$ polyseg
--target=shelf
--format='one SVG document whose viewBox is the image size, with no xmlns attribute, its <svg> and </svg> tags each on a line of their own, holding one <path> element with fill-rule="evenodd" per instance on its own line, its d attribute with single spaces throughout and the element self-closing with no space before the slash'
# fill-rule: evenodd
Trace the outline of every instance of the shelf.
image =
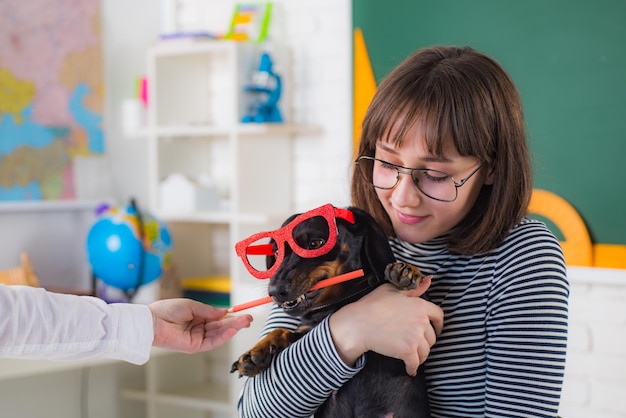
<svg viewBox="0 0 626 418">
<path fill-rule="evenodd" d="M 54 360 L 32 359 L 4 358 L 0 358 L 0 380 L 36 376 L 45 373 L 53 373 L 71 370 L 101 366 L 108 366 L 120 363 L 120 360 L 99 357 L 97 358 L 90 358 L 74 360 Z M 153 359 L 166 354 L 171 354 L 172 351 L 152 347 L 149 358 Z"/>
<path fill-rule="evenodd" d="M 235 222 L 252 225 L 257 224 L 265 224 L 277 217 L 260 214 L 245 213 L 217 212 L 187 212 L 183 213 L 157 212 L 157 217 L 165 222 L 194 223 L 229 224 Z"/>
<path fill-rule="evenodd" d="M 236 41 L 203 39 L 185 39 L 183 40 L 169 40 L 160 42 L 151 48 L 150 53 L 154 58 L 163 57 L 169 57 L 194 54 L 213 53 L 227 52 L 235 46 L 237 46 Z"/>
<path fill-rule="evenodd" d="M 81 211 L 90 210 L 92 211 L 101 204 L 111 202 L 111 198 L 104 197 L 100 199 L 53 200 L 27 201 L 4 201 L 0 202 L 0 213 L 9 213 L 13 212 L 17 213 L 30 212 L 42 212 L 65 211 Z"/>
<path fill-rule="evenodd" d="M 151 128 L 150 127 L 146 128 L 146 132 L 154 136 L 167 138 L 170 137 L 225 137 L 230 133 L 230 129 L 225 126 L 195 125 L 190 125 L 183 124 L 177 125 L 159 126 Z"/>
<path fill-rule="evenodd" d="M 197 384 L 172 390 L 162 391 L 156 393 L 152 399 L 157 403 L 209 411 L 232 412 L 232 405 L 229 398 L 229 389 L 228 384 L 221 384 L 210 382 L 201 384 Z M 151 395 L 142 390 L 133 390 L 129 389 L 122 391 L 122 397 L 126 399 L 141 401 L 146 401 L 150 399 Z"/>
<path fill-rule="evenodd" d="M 266 286 L 249 275 L 233 251 L 236 242 L 253 233 L 274 229 L 292 214 L 294 169 L 292 144 L 295 138 L 318 135 L 322 130 L 318 127 L 296 123 L 240 123 L 256 99 L 243 89 L 258 70 L 259 48 L 258 44 L 215 41 L 162 43 L 151 49 L 148 55 L 148 77 L 151 100 L 148 110 L 147 125 L 128 134 L 146 139 L 147 149 L 150 211 L 161 220 L 172 225 L 173 257 L 180 268 L 181 277 L 187 277 L 228 274 L 231 284 L 231 301 L 245 302 L 266 295 Z M 149 418 L 161 418 L 156 409 L 194 408 L 203 411 L 215 411 L 231 417 L 236 410 L 236 400 L 242 383 L 232 379 L 225 381 L 221 367 L 251 347 L 257 339 L 270 306 L 257 307 L 255 331 L 248 330 L 235 338 L 219 353 L 214 351 L 207 355 L 149 361 L 144 388 L 123 391 L 123 397 L 145 402 Z M 188 184 L 180 184 L 180 196 L 162 196 L 161 180 L 176 173 L 193 180 L 205 177 L 214 180 L 220 201 L 203 204 Z M 273 56 L 282 67 L 282 87 L 290 87 L 288 70 L 289 64 L 288 51 L 274 44 Z M 285 89 L 280 101 L 282 115 L 289 121 L 289 92 Z M 161 198 L 176 198 L 181 205 L 162 204 Z M 158 389 L 164 387 L 182 387 L 175 390 Z M 212 209 L 194 211 L 193 207 Z"/>
<path fill-rule="evenodd" d="M 57 361 L 51 360 L 2 358 L 0 361 L 0 381 L 6 379 L 25 378 L 27 377 L 38 376 L 45 373 L 53 373 L 105 365 L 115 364 L 117 360 L 103 358 L 91 359 Z"/>
<path fill-rule="evenodd" d="M 307 135 L 318 134 L 321 132 L 318 127 L 306 125 L 286 123 L 274 124 L 242 123 L 236 125 L 232 129 L 227 126 L 195 125 L 175 125 L 152 127 L 144 127 L 128 133 L 129 137 L 136 138 L 149 137 L 151 136 L 163 138 L 200 137 L 225 137 L 234 132 L 235 133 L 244 136 L 264 136 L 294 134 Z"/>
<path fill-rule="evenodd" d="M 268 136 L 272 135 L 297 134 L 305 135 L 306 134 L 319 134 L 321 131 L 319 127 L 301 124 L 283 123 L 274 124 L 264 123 L 241 123 L 236 126 L 235 129 L 240 135 L 251 135 Z"/>
</svg>

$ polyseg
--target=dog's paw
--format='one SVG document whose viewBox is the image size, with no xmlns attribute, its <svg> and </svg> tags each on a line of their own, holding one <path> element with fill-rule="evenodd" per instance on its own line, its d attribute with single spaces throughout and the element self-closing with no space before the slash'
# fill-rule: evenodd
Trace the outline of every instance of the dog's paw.
<svg viewBox="0 0 626 418">
<path fill-rule="evenodd" d="M 246 376 L 250 377 L 255 376 L 264 370 L 269 367 L 273 358 L 281 351 L 287 347 L 298 338 L 299 334 L 290 331 L 282 328 L 278 328 L 273 330 L 256 344 L 253 348 L 240 356 L 238 360 L 234 362 L 231 368 L 231 374 L 238 371 L 240 376 Z"/>
<path fill-rule="evenodd" d="M 255 347 L 240 356 L 238 360 L 233 363 L 231 369 L 231 373 L 238 372 L 240 377 L 245 376 L 250 377 L 255 376 L 263 371 L 270 365 L 272 359 L 276 352 L 276 346 L 257 344 Z"/>
<path fill-rule="evenodd" d="M 418 285 L 422 277 L 421 271 L 415 266 L 408 263 L 397 261 L 398 262 L 389 263 L 385 269 L 385 278 L 391 283 L 399 289 L 406 290 L 411 289 L 415 289 Z"/>
</svg>

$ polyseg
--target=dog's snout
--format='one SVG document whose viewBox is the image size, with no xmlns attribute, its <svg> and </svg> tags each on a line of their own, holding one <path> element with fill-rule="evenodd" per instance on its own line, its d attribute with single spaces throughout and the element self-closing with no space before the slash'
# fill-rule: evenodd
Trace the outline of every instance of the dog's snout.
<svg viewBox="0 0 626 418">
<path fill-rule="evenodd" d="M 282 302 L 286 301 L 288 299 L 289 289 L 288 285 L 276 284 L 270 284 L 268 288 L 268 292 L 269 296 L 273 298 L 275 301 Z"/>
</svg>

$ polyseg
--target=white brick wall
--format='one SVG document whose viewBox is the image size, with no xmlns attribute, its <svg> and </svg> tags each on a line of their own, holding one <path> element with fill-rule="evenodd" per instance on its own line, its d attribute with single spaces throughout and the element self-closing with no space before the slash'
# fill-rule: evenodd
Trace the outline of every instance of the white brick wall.
<svg viewBox="0 0 626 418">
<path fill-rule="evenodd" d="M 565 418 L 611 418 L 626 417 L 626 270 L 582 268 L 570 268 L 568 272 L 571 286 L 570 303 L 570 324 L 566 374 L 561 406 L 561 416 Z"/>
<path fill-rule="evenodd" d="M 349 205 L 349 172 L 352 153 L 352 37 L 351 0 L 280 0 L 274 2 L 275 12 L 276 38 L 286 42 L 292 54 L 291 82 L 292 116 L 295 121 L 321 127 L 321 134 L 298 138 L 295 142 L 294 150 L 295 186 L 294 206 L 299 212 L 329 202 L 339 206 Z"/>
</svg>

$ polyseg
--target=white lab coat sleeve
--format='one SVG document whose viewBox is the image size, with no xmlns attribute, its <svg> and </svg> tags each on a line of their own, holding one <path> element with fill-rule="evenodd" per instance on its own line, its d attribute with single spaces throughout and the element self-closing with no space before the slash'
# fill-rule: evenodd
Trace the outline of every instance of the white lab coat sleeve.
<svg viewBox="0 0 626 418">
<path fill-rule="evenodd" d="M 98 298 L 54 293 L 42 289 L 25 286 L 10 286 L 0 285 L 0 357 L 62 360 L 79 359 L 94 357 L 103 357 L 121 360 L 136 364 L 144 364 L 148 360 L 153 340 L 153 318 L 150 310 L 146 305 L 134 304 L 108 304 Z"/>
</svg>

